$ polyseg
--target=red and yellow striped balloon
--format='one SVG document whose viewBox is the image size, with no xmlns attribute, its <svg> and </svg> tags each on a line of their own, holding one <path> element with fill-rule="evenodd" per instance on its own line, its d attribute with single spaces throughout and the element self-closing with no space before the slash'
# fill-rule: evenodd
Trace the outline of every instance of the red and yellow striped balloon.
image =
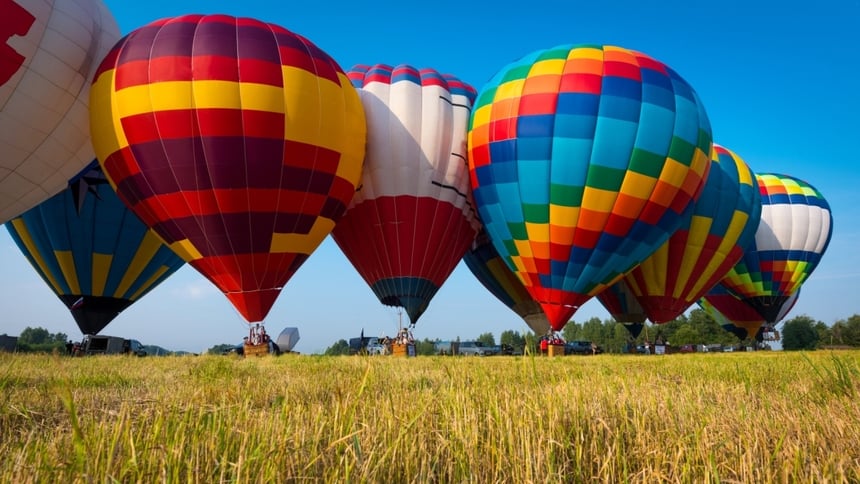
<svg viewBox="0 0 860 484">
<path fill-rule="evenodd" d="M 278 26 L 251 19 L 217 15 L 189 15 L 157 21 L 133 31 L 114 47 L 96 72 L 91 94 L 91 132 L 97 156 L 121 199 L 183 258 L 217 286 L 249 322 L 262 321 L 285 284 L 333 228 L 351 200 L 361 173 L 366 133 L 365 117 L 357 93 L 338 64 L 309 40 Z"/>
</svg>

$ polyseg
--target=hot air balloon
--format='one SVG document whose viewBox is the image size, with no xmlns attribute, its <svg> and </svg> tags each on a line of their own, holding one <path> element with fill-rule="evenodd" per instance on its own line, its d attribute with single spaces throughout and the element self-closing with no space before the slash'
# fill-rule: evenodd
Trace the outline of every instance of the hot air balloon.
<svg viewBox="0 0 860 484">
<path fill-rule="evenodd" d="M 103 177 L 97 161 L 93 161 L 73 182 L 71 189 L 63 191 L 5 224 L 12 238 L 35 269 L 70 311 L 83 334 L 97 334 L 124 310 L 145 295 L 181 267 L 184 262 L 172 251 L 122 203 Z M 80 199 L 78 188 L 84 193 Z"/>
<path fill-rule="evenodd" d="M 94 159 L 87 126 L 89 89 L 89 81 L 99 61 L 120 36 L 117 24 L 101 0 L 2 0 L 0 4 L 0 145 L 0 223 L 4 223 L 63 190 L 71 179 Z"/>
<path fill-rule="evenodd" d="M 470 248 L 463 257 L 465 264 L 482 285 L 486 288 L 498 299 L 521 317 L 535 334 L 544 335 L 550 331 L 550 325 L 540 305 L 533 299 L 517 277 L 508 267 L 498 254 L 487 236 L 485 231 L 481 230 Z"/>
<path fill-rule="evenodd" d="M 714 143 L 711 165 L 706 182 L 690 216 L 674 234 L 653 254 L 627 274 L 624 279 L 652 322 L 663 323 L 673 320 L 703 296 L 710 289 L 719 282 L 742 257 L 745 249 L 752 243 L 761 216 L 761 200 L 753 173 L 744 161 L 733 152 Z"/>
<path fill-rule="evenodd" d="M 538 51 L 502 68 L 482 90 L 470 121 L 469 160 L 472 188 L 479 214 L 497 251 L 543 308 L 553 328 L 559 331 L 582 304 L 615 282 L 664 243 L 688 214 L 708 172 L 712 138 L 710 126 L 703 105 L 692 88 L 672 69 L 647 55 L 616 46 L 564 46 Z"/>
<path fill-rule="evenodd" d="M 367 150 L 361 184 L 346 213 L 332 232 L 333 239 L 383 304 L 404 308 L 413 327 L 436 293 L 455 268 L 474 239 L 480 225 L 472 204 L 466 160 L 466 129 L 475 92 L 472 87 L 450 75 L 443 75 L 432 69 L 417 69 L 408 65 L 357 65 L 347 73 L 359 92 L 367 118 L 368 128 Z"/>
<path fill-rule="evenodd" d="M 777 338 L 766 335 L 774 333 L 774 325 L 780 321 L 790 312 L 797 300 L 800 290 L 791 295 L 783 306 L 774 323 L 768 325 L 760 314 L 741 300 L 730 294 L 722 284 L 718 284 L 698 301 L 698 305 L 719 324 L 726 330 L 734 334 L 741 340 L 753 337 L 758 340 L 772 340 Z"/>
<path fill-rule="evenodd" d="M 334 227 L 353 195 L 361 172 L 366 132 L 363 110 L 355 89 L 337 63 L 310 41 L 279 26 L 252 19 L 217 15 L 190 15 L 160 20 L 133 31 L 112 49 L 96 72 L 91 99 L 91 130 L 96 153 L 108 177 L 122 200 L 184 259 L 220 289 L 248 323 L 263 321 L 285 284 Z"/>
<path fill-rule="evenodd" d="M 616 321 L 625 327 L 633 338 L 637 338 L 643 329 L 647 316 L 641 305 L 623 278 L 596 295 L 598 300 Z"/>
<path fill-rule="evenodd" d="M 828 246 L 832 233 L 832 217 L 829 205 L 820 192 L 808 183 L 787 175 L 771 174 L 757 174 L 757 178 L 762 204 L 761 220 L 757 229 L 754 242 L 745 251 L 743 257 L 720 282 L 729 292 L 757 311 L 766 323 L 773 325 L 779 320 L 779 316 L 789 299 L 811 275 Z"/>
</svg>

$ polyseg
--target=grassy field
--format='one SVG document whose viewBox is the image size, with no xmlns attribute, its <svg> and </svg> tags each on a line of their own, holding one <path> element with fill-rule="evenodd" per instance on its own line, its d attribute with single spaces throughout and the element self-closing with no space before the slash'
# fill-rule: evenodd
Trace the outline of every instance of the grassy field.
<svg viewBox="0 0 860 484">
<path fill-rule="evenodd" d="M 296 355 L 242 359 L 234 356 L 136 357 L 78 357 L 0 354 L 0 482 L 454 482 L 860 482 L 860 351 L 826 352 L 808 353 L 773 352 L 652 356 L 524 357 L 455 358 L 333 357 Z"/>
</svg>

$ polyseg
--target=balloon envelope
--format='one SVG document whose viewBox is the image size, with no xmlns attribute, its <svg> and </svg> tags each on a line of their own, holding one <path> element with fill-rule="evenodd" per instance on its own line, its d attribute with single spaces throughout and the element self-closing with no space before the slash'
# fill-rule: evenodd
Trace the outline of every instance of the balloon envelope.
<svg viewBox="0 0 860 484">
<path fill-rule="evenodd" d="M 542 335 L 550 331 L 550 325 L 539 303 L 533 300 L 528 292 L 517 277 L 508 267 L 496 251 L 483 229 L 476 238 L 470 249 L 466 253 L 463 258 L 466 265 L 481 284 L 491 292 L 494 296 L 520 316 L 535 333 Z"/>
<path fill-rule="evenodd" d="M 642 324 L 647 320 L 647 315 L 639 302 L 623 278 L 601 292 L 596 296 L 600 303 L 608 310 L 610 314 L 617 322 L 625 324 L 629 323 L 638 324 Z"/>
<path fill-rule="evenodd" d="M 735 334 L 741 340 L 751 337 L 759 338 L 762 328 L 766 322 L 762 316 L 754 309 L 743 301 L 730 294 L 722 284 L 718 284 L 698 301 L 699 306 L 725 329 Z M 799 289 L 787 299 L 786 303 L 782 305 L 780 312 L 772 324 L 776 324 L 788 314 L 795 304 L 800 293 Z"/>
<path fill-rule="evenodd" d="M 248 322 L 261 321 L 270 310 L 283 286 L 330 232 L 352 198 L 361 170 L 366 131 L 363 112 L 354 88 L 336 62 L 307 39 L 278 26 L 247 18 L 190 15 L 160 20 L 133 31 L 114 47 L 100 66 L 93 84 L 91 107 L 92 136 L 98 157 L 121 199 L 191 265 L 216 285 Z"/>
<path fill-rule="evenodd" d="M 724 277 L 743 255 L 744 251 L 752 242 L 760 220 L 761 200 L 753 173 L 744 161 L 733 152 L 714 143 L 710 169 L 700 196 L 694 203 L 693 211 L 680 227 L 657 251 L 628 273 L 624 278 L 652 322 L 663 323 L 673 320 L 684 312 Z"/>
<path fill-rule="evenodd" d="M 361 183 L 346 213 L 332 232 L 333 239 L 383 304 L 404 307 L 412 324 L 417 322 L 438 290 L 460 261 L 476 235 L 479 225 L 472 203 L 466 161 L 466 129 L 475 93 L 473 88 L 454 77 L 428 68 L 418 69 L 408 65 L 390 66 L 378 64 L 373 66 L 359 65 L 349 70 L 349 76 L 358 91 L 367 117 L 368 129 L 367 151 Z"/>
<path fill-rule="evenodd" d="M 757 178 L 762 207 L 761 220 L 757 229 L 754 242 L 746 249 L 742 258 L 721 281 L 728 291 L 756 310 L 766 323 L 775 324 L 785 304 L 809 277 L 817 266 L 829 243 L 832 233 L 832 216 L 829 205 L 820 192 L 808 183 L 790 176 L 775 174 L 757 174 Z"/>
<path fill-rule="evenodd" d="M 1 0 L 0 19 L 0 223 L 4 223 L 61 191 L 73 177 L 93 160 L 94 154 L 90 141 L 87 121 L 88 117 L 89 82 L 98 63 L 120 36 L 116 22 L 101 0 Z"/>
<path fill-rule="evenodd" d="M 5 224 L 9 233 L 33 267 L 69 309 L 83 334 L 97 334 L 121 312 L 153 289 L 182 266 L 184 262 L 172 251 L 122 203 L 102 175 L 98 162 L 93 162 L 73 184 L 73 188 L 81 188 L 84 196 L 79 199 L 76 192 L 71 189 L 65 190 Z"/>
<path fill-rule="evenodd" d="M 673 69 L 641 53 L 613 46 L 561 46 L 533 53 L 501 69 L 482 89 L 469 125 L 469 162 L 474 198 L 482 220 L 497 251 L 543 308 L 554 330 L 562 328 L 580 305 L 606 288 L 659 247 L 678 228 L 700 190 L 709 166 L 712 135 L 704 107 L 693 89 Z"/>
</svg>

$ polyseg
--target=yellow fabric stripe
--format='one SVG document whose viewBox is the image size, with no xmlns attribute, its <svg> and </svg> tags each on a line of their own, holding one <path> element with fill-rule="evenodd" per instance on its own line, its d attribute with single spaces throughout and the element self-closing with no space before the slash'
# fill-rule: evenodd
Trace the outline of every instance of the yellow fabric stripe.
<svg viewBox="0 0 860 484">
<path fill-rule="evenodd" d="M 694 215 L 691 220 L 687 236 L 687 239 L 679 268 L 679 272 L 676 277 L 676 284 L 673 290 L 672 297 L 676 299 L 685 299 L 686 293 L 685 289 L 691 281 L 691 279 L 700 279 L 708 274 L 693 274 L 694 267 L 702 256 L 702 251 L 706 243 L 713 222 L 713 218 Z"/>
<path fill-rule="evenodd" d="M 69 251 L 53 251 L 56 258 L 63 276 L 67 283 L 72 294 L 82 294 L 79 282 L 77 278 L 76 270 L 72 253 Z"/>
<path fill-rule="evenodd" d="M 330 219 L 322 217 L 318 217 L 308 234 L 282 233 L 273 233 L 270 249 L 270 253 L 290 253 L 311 254 L 314 250 L 334 228 L 334 222 Z"/>
<path fill-rule="evenodd" d="M 284 66 L 282 70 L 285 88 L 261 84 L 213 80 L 163 82 L 134 86 L 116 92 L 112 83 L 112 71 L 101 76 L 92 91 L 98 99 L 92 124 L 99 140 L 112 132 L 122 133 L 122 126 L 116 121 L 126 117 L 160 111 L 202 109 L 236 109 L 280 113 L 287 116 L 285 139 L 316 145 L 341 152 L 346 147 L 360 146 L 360 151 L 354 148 L 350 156 L 362 160 L 364 151 L 363 143 L 356 143 L 356 137 L 363 141 L 366 131 L 363 109 L 357 94 L 345 76 L 340 76 L 343 85 L 338 85 L 299 68 Z M 106 143 L 97 148 L 100 159 L 129 144 L 124 137 L 113 146 Z M 357 171 L 354 165 L 347 168 L 346 179 L 358 178 L 348 175 Z"/>
<path fill-rule="evenodd" d="M 109 254 L 104 254 L 94 253 L 92 257 L 92 280 L 91 295 L 96 296 L 105 296 L 105 289 L 113 258 L 113 256 Z"/>
<path fill-rule="evenodd" d="M 669 243 L 665 242 L 650 256 L 640 264 L 641 274 L 644 280 L 645 287 L 640 289 L 643 292 L 635 292 L 635 281 L 630 283 L 631 290 L 634 290 L 634 294 L 640 295 L 644 294 L 657 296 L 665 294 L 667 277 L 667 270 L 669 255 Z"/>
<path fill-rule="evenodd" d="M 570 50 L 567 57 L 569 59 L 581 59 L 604 60 L 604 49 L 608 51 L 611 50 L 615 50 L 628 51 L 625 49 L 613 49 L 609 46 L 605 46 L 603 49 L 588 47 L 589 48 L 583 47 Z"/>
<path fill-rule="evenodd" d="M 90 91 L 90 130 L 93 147 L 97 158 L 102 161 L 106 160 L 109 155 L 129 145 L 118 118 L 113 114 L 115 110 L 113 91 L 115 87 L 114 80 L 115 69 L 102 74 L 92 85 Z M 111 181 L 112 186 L 116 185 Z"/>
<path fill-rule="evenodd" d="M 139 288 L 136 292 L 129 297 L 129 300 L 134 301 L 140 298 L 142 294 L 147 290 L 152 287 L 155 282 L 167 272 L 169 268 L 166 266 L 160 266 L 149 279 L 146 280 Z"/>
<path fill-rule="evenodd" d="M 625 175 L 621 186 L 619 192 L 627 196 L 634 197 L 643 200 L 649 200 L 658 180 L 653 177 L 632 171 L 628 171 Z"/>
<path fill-rule="evenodd" d="M 21 218 L 16 218 L 11 221 L 12 225 L 31 256 L 34 260 L 38 268 L 39 272 L 45 276 L 55 293 L 59 295 L 63 293 L 63 289 L 52 273 L 49 271 L 45 260 L 39 252 L 28 229 Z"/>
<path fill-rule="evenodd" d="M 496 91 L 492 101 L 495 102 L 507 99 L 514 99 L 520 97 L 524 84 L 524 79 L 515 79 L 517 80 L 512 80 L 499 85 L 496 89 Z"/>
<path fill-rule="evenodd" d="M 241 109 L 283 113 L 285 108 L 284 101 L 284 91 L 281 87 L 267 85 L 214 80 L 203 81 L 173 81 L 139 85 L 126 88 L 114 93 L 114 104 L 116 108 L 116 118 L 122 118 L 162 111 L 201 109 Z"/>
<path fill-rule="evenodd" d="M 115 290 L 114 297 L 121 298 L 127 293 L 134 282 L 140 278 L 140 276 L 154 257 L 156 253 L 163 245 L 161 239 L 155 235 L 152 230 L 148 230 L 140 244 L 134 257 L 127 268 L 120 283 Z"/>
<path fill-rule="evenodd" d="M 619 194 L 619 191 L 599 189 L 589 186 L 585 186 L 583 192 L 581 206 L 582 209 L 607 214 L 611 213 Z"/>
<path fill-rule="evenodd" d="M 200 259 L 204 256 L 200 253 L 188 239 L 183 239 L 169 244 L 170 249 L 174 251 L 177 255 L 185 261 L 189 262 Z"/>
<path fill-rule="evenodd" d="M 566 63 L 566 59 L 547 59 L 536 62 L 530 67 L 528 77 L 544 75 L 557 75 L 562 73 Z"/>
</svg>

